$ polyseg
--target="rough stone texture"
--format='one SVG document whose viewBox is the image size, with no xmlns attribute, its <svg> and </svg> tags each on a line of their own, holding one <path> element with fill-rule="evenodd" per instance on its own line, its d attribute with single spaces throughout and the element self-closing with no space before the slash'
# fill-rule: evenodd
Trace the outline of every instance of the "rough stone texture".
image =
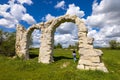
<svg viewBox="0 0 120 80">
<path fill-rule="evenodd" d="M 84 48 L 81 48 L 80 51 L 80 55 L 81 55 L 79 60 L 77 68 L 79 69 L 92 70 L 101 70 L 105 72 L 109 72 L 108 71 L 104 64 L 101 60 L 101 58 L 100 58 L 102 54 L 103 54 L 101 50 L 94 49 L 88 48 L 90 49 L 86 48 L 88 49 Z M 83 68 L 83 66 L 84 66 L 84 67 Z"/>
<path fill-rule="evenodd" d="M 39 24 L 35 24 L 37 25 L 34 25 L 30 27 L 26 30 L 23 26 L 19 25 L 17 25 L 16 30 L 16 45 L 15 46 L 16 50 L 16 54 L 19 58 L 27 60 L 28 58 L 29 60 L 29 50 L 28 52 L 29 46 L 29 41 L 31 34 L 32 33 L 34 29 L 40 29 L 41 27 L 41 25 Z"/>
<path fill-rule="evenodd" d="M 101 55 L 103 54 L 101 50 L 95 49 L 93 47 L 93 40 L 95 39 L 87 37 L 88 30 L 87 30 L 86 26 L 85 26 L 83 21 L 78 17 L 77 16 L 63 15 L 65 16 L 61 16 L 55 19 L 53 19 L 44 23 L 40 23 L 32 26 L 27 29 L 27 30 L 23 27 L 19 25 L 17 26 L 16 41 L 16 53 L 18 57 L 25 59 L 29 59 L 29 54 L 28 50 L 29 46 L 29 40 L 30 36 L 34 29 L 39 29 L 41 30 L 41 34 L 40 41 L 41 41 L 39 55 L 38 62 L 45 63 L 50 64 L 48 63 L 54 62 L 53 56 L 54 40 L 54 33 L 57 27 L 61 24 L 65 22 L 72 22 L 76 24 L 78 28 L 78 34 L 79 42 L 78 40 L 79 45 L 78 48 L 79 46 L 79 51 L 78 51 L 80 55 L 80 59 L 79 59 L 77 67 L 78 69 L 93 70 L 100 70 L 105 72 L 109 72 L 108 71 L 105 66 L 103 62 L 101 60 Z"/>
<path fill-rule="evenodd" d="M 16 38 L 16 44 L 15 49 L 16 47 L 16 52 L 17 56 L 23 59 L 28 59 L 29 57 L 27 50 L 26 51 L 27 43 L 26 30 L 23 26 L 19 25 L 17 25 Z"/>
</svg>

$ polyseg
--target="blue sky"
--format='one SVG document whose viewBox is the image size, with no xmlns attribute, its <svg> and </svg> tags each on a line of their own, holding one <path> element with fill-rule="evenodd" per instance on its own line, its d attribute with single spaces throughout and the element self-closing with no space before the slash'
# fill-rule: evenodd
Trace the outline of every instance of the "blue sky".
<svg viewBox="0 0 120 80">
<path fill-rule="evenodd" d="M 108 44 L 109 40 L 115 40 L 120 41 L 120 17 L 120 1 L 118 0 L 0 0 L 0 29 L 3 29 L 4 31 L 8 31 L 10 32 L 15 31 L 16 24 L 21 24 L 25 27 L 27 28 L 33 24 L 38 23 L 44 21 L 44 22 L 57 17 L 65 14 L 76 15 L 82 19 L 85 23 L 87 28 L 88 28 L 89 31 L 87 36 L 95 38 L 94 45 L 95 46 L 100 46 L 102 47 L 109 46 Z M 76 25 L 72 23 L 64 23 L 59 26 L 56 31 L 58 31 L 55 33 L 60 33 L 55 35 L 55 43 L 61 43 L 64 47 L 70 45 L 68 44 L 73 44 L 78 41 L 77 34 L 77 28 L 75 27 Z M 41 32 L 37 31 L 34 31 L 33 34 L 33 42 L 35 43 L 34 46 L 37 46 L 40 41 L 38 41 L 40 35 L 39 33 Z"/>
<path fill-rule="evenodd" d="M 36 21 L 38 23 L 42 21 L 42 17 L 46 16 L 48 13 L 54 16 L 57 16 L 64 15 L 66 12 L 66 8 L 67 9 L 69 4 L 75 4 L 75 6 L 79 6 L 81 10 L 83 10 L 85 14 L 85 15 L 82 17 L 87 18 L 87 16 L 91 15 L 92 11 L 92 5 L 94 0 L 32 0 L 32 4 L 31 5 L 25 4 L 22 5 L 27 9 L 27 13 L 28 13 L 33 16 L 33 17 Z M 61 9 L 61 8 L 56 9 L 55 6 L 57 3 L 58 3 L 62 1 L 66 2 L 65 3 L 64 7 L 65 9 Z M 1 0 L 0 3 L 1 4 L 8 4 L 8 1 L 10 0 Z M 21 20 L 20 23 L 26 26 L 26 27 L 30 27 L 29 26 L 26 22 Z M 1 26 L 2 28 L 5 26 Z"/>
<path fill-rule="evenodd" d="M 62 0 L 41 0 L 43 1 L 38 0 L 34 0 L 34 4 L 31 5 L 33 6 L 27 6 L 28 8 L 27 9 L 29 14 L 30 12 L 30 14 L 35 16 L 35 19 L 39 21 L 39 19 L 40 19 L 44 16 L 49 13 L 55 16 L 57 16 L 64 15 L 66 11 L 67 10 L 59 9 L 54 8 L 54 7 L 57 3 L 61 1 Z M 91 14 L 92 10 L 92 6 L 93 0 L 89 1 L 90 0 L 64 0 L 65 2 L 65 8 L 67 8 L 69 4 L 73 4 L 73 2 L 76 6 L 80 6 L 81 10 L 84 10 L 86 15 L 84 16 L 86 17 Z"/>
</svg>

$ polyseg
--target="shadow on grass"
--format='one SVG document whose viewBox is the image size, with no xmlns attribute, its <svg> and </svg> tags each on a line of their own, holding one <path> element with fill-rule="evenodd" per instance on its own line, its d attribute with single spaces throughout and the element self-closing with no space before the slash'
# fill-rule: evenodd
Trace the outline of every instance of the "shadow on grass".
<svg viewBox="0 0 120 80">
<path fill-rule="evenodd" d="M 54 55 L 53 59 L 54 57 L 54 61 L 58 61 L 64 59 L 73 59 L 73 58 L 62 56 L 55 57 Z"/>
<path fill-rule="evenodd" d="M 38 54 L 30 53 L 29 55 L 30 59 L 32 59 L 38 57 Z"/>
<path fill-rule="evenodd" d="M 64 59 L 73 60 L 73 58 L 64 56 L 56 56 L 58 57 L 53 56 L 54 60 L 54 61 L 58 61 Z M 38 54 L 30 53 L 29 55 L 30 59 L 33 59 L 39 56 Z M 77 60 L 79 59 L 78 57 Z"/>
</svg>

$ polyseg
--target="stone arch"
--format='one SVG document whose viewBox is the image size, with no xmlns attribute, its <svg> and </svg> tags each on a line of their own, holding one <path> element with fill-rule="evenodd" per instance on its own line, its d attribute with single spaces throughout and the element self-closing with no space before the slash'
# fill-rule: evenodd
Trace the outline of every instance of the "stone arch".
<svg viewBox="0 0 120 80">
<path fill-rule="evenodd" d="M 61 24 L 65 22 L 72 22 L 76 24 L 78 28 L 78 35 L 79 41 L 78 39 L 79 47 L 78 45 L 79 49 L 80 59 L 79 59 L 77 67 L 78 69 L 82 69 L 89 70 L 89 69 L 94 70 L 101 70 L 105 72 L 108 72 L 104 64 L 101 60 L 100 58 L 102 54 L 103 54 L 101 50 L 95 49 L 93 47 L 93 40 L 95 39 L 88 37 L 87 36 L 88 31 L 84 23 L 79 17 L 75 16 L 67 15 L 63 15 L 65 16 L 61 16 L 55 19 L 51 20 L 47 22 L 34 25 L 26 30 L 27 29 L 25 29 L 19 25 L 17 26 L 16 41 L 16 53 L 19 57 L 23 57 L 23 58 L 27 59 L 30 57 L 26 54 L 28 54 L 28 43 L 29 45 L 28 40 L 29 36 L 35 28 L 40 29 L 41 29 L 42 34 L 41 35 L 41 43 L 39 54 L 38 62 L 45 63 L 50 64 L 48 63 L 54 62 L 53 57 L 54 38 L 54 32 L 57 27 Z"/>
<path fill-rule="evenodd" d="M 34 30 L 35 29 L 40 29 L 41 31 L 42 24 L 43 23 L 39 24 L 38 24 L 30 26 L 28 29 L 26 29 L 21 25 L 17 25 L 16 30 L 16 45 L 15 46 L 16 50 L 16 54 L 18 57 L 26 60 L 29 59 L 29 45 L 30 37 L 32 33 Z"/>
<path fill-rule="evenodd" d="M 76 24 L 79 30 L 78 31 L 79 45 L 79 49 L 80 47 L 79 51 L 79 55 L 81 51 L 80 50 L 82 48 L 88 48 L 86 47 L 91 48 L 93 48 L 92 44 L 93 40 L 92 42 L 93 39 L 91 38 L 87 38 L 87 29 L 84 24 L 82 20 L 76 16 L 64 15 L 65 16 L 61 16 L 57 18 L 50 21 L 49 23 L 45 23 L 46 26 L 47 24 L 47 26 L 43 34 L 44 34 L 44 40 L 42 41 L 45 41 L 41 43 L 40 51 L 42 51 L 38 54 L 40 54 L 39 58 L 39 62 L 45 63 L 49 63 L 54 62 L 53 58 L 52 54 L 53 55 L 54 38 L 54 32 L 57 27 L 61 24 L 65 22 L 72 22 Z M 88 44 L 88 39 L 89 41 L 90 44 Z"/>
</svg>

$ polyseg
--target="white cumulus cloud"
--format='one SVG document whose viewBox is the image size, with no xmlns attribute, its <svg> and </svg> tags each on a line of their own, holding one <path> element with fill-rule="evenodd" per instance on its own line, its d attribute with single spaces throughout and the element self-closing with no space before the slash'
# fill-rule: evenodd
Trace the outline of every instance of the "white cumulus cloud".
<svg viewBox="0 0 120 80">
<path fill-rule="evenodd" d="M 89 30 L 89 34 L 88 35 L 95 38 L 94 44 L 96 45 L 94 46 L 100 46 L 102 47 L 109 46 L 108 43 L 110 40 L 114 40 L 113 39 L 118 41 L 119 40 L 120 40 L 119 36 L 120 37 L 119 33 L 120 35 L 120 9 L 119 11 L 120 7 L 120 0 L 102 0 L 100 3 L 96 2 L 93 3 L 92 10 L 92 15 L 87 17 L 86 22 L 86 23 L 89 27 L 88 26 Z"/>
<path fill-rule="evenodd" d="M 75 4 L 70 4 L 68 9 L 67 10 L 66 14 L 75 15 L 76 15 L 81 18 L 82 17 L 86 14 L 83 13 L 85 12 L 79 9 L 81 8 L 79 6 L 75 6 Z"/>
<path fill-rule="evenodd" d="M 27 3 L 25 4 L 31 5 L 33 2 L 30 0 L 17 0 L 18 2 L 22 4 Z"/>
<path fill-rule="evenodd" d="M 32 34 L 33 43 L 32 47 L 34 47 L 39 48 L 40 46 L 40 42 L 41 32 L 42 31 L 38 30 L 35 29 Z"/>
<path fill-rule="evenodd" d="M 35 24 L 36 22 L 32 16 L 28 14 L 24 14 L 22 17 L 22 20 L 26 21 L 28 24 Z"/>
<path fill-rule="evenodd" d="M 20 20 L 21 20 L 22 16 L 26 13 L 26 9 L 23 5 L 15 4 L 11 6 L 10 10 L 11 16 L 13 16 L 15 19 Z"/>
<path fill-rule="evenodd" d="M 56 30 L 55 35 L 55 39 L 54 37 L 55 43 L 55 44 L 59 44 L 58 43 L 62 44 L 63 47 L 68 47 L 70 45 L 74 45 L 78 40 L 78 36 L 77 32 L 78 34 L 78 29 L 76 25 L 74 23 L 68 22 L 64 22 L 66 23 L 63 23 L 59 26 L 58 27 Z"/>
<path fill-rule="evenodd" d="M 60 35 L 55 35 L 54 41 L 55 39 L 55 45 L 59 43 L 62 44 L 62 47 L 65 48 L 69 46 L 70 45 L 75 45 L 75 42 L 77 42 L 77 40 L 74 40 L 74 36 L 70 34 L 64 34 Z"/>
<path fill-rule="evenodd" d="M 1 16 L 0 21 L 0 26 L 2 26 L 8 28 L 15 28 L 16 24 L 18 24 L 21 20 L 25 21 L 29 24 L 31 24 L 36 23 L 36 22 L 33 17 L 29 14 L 28 15 L 26 8 L 22 5 L 25 4 L 30 4 L 28 5 L 32 4 L 32 1 L 30 0 L 9 0 L 7 4 L 0 5 L 0 18 Z"/>
<path fill-rule="evenodd" d="M 50 15 L 52 14 L 48 14 L 44 17 L 42 17 L 42 21 L 48 21 L 55 18 L 55 16 Z"/>
<path fill-rule="evenodd" d="M 60 1 L 62 2 L 58 2 L 56 6 L 55 4 L 55 8 L 60 8 L 65 9 L 65 1 Z"/>
<path fill-rule="evenodd" d="M 2 12 L 6 12 L 6 11 L 10 6 L 6 4 L 1 5 L 0 3 L 0 11 Z"/>
</svg>

